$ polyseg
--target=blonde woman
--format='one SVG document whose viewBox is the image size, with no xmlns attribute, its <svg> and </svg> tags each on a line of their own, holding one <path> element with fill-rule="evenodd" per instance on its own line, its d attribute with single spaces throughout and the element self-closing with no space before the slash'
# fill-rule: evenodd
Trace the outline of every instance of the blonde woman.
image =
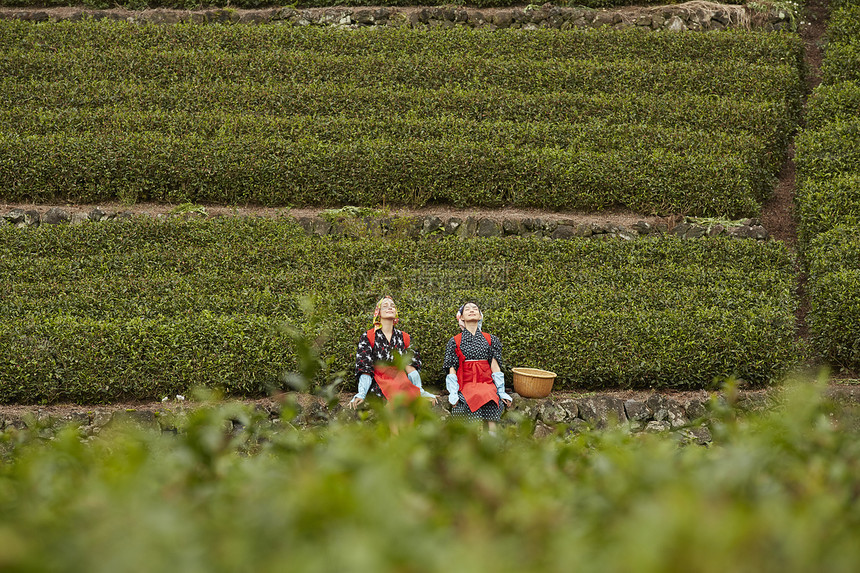
<svg viewBox="0 0 860 573">
<path fill-rule="evenodd" d="M 412 348 L 410 335 L 394 327 L 399 320 L 394 300 L 389 296 L 384 296 L 377 304 L 375 308 L 372 328 L 361 335 L 356 354 L 356 376 L 358 380 L 358 392 L 349 403 L 350 407 L 355 408 L 364 402 L 369 393 L 385 400 L 391 400 L 398 395 L 404 395 L 409 402 L 421 395 L 436 404 L 436 396 L 423 390 L 420 374 L 421 362 L 418 353 Z M 402 371 L 391 365 L 395 353 L 404 354 L 407 349 L 412 351 L 411 363 Z"/>
</svg>

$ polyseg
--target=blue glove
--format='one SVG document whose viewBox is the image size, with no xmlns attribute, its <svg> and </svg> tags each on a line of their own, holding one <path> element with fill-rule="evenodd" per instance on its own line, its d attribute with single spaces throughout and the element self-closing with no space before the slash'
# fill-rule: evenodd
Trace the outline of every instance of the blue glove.
<svg viewBox="0 0 860 573">
<path fill-rule="evenodd" d="M 459 400 L 459 385 L 458 380 L 456 374 L 449 373 L 446 377 L 446 388 L 449 394 L 448 398 L 450 405 L 455 405 Z"/>
<path fill-rule="evenodd" d="M 414 370 L 406 375 L 411 383 L 420 390 L 420 396 L 427 398 L 435 398 L 436 396 L 430 393 L 423 390 L 422 385 L 420 374 L 418 370 Z"/>
<path fill-rule="evenodd" d="M 353 397 L 363 400 L 365 399 L 370 387 L 372 383 L 372 377 L 368 374 L 362 374 L 359 378 L 358 389 L 358 393 Z"/>
<path fill-rule="evenodd" d="M 500 398 L 500 399 L 512 401 L 512 398 L 505 392 L 504 377 L 504 373 L 500 371 L 492 374 L 493 381 L 497 389 L 497 392 Z"/>
</svg>

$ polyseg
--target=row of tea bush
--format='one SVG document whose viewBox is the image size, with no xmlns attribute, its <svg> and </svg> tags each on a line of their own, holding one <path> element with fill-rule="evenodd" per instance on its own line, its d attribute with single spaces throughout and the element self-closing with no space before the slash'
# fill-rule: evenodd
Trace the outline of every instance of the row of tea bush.
<svg viewBox="0 0 860 573">
<path fill-rule="evenodd" d="M 462 123 L 446 132 L 441 121 L 421 135 L 422 121 L 391 124 L 392 130 L 401 131 L 397 139 L 366 137 L 364 125 L 351 125 L 361 136 L 351 137 L 343 122 L 332 121 L 332 142 L 299 131 L 294 139 L 267 137 L 258 133 L 218 135 L 102 132 L 0 137 L 0 177 L 7 200 L 49 202 L 71 197 L 89 203 L 119 198 L 125 201 L 193 202 L 278 205 L 406 204 L 414 207 L 436 202 L 459 206 L 506 206 L 600 210 L 621 203 L 640 212 L 684 208 L 694 213 L 731 213 L 735 215 L 755 212 L 773 180 L 766 169 L 741 154 L 744 148 L 712 145 L 709 153 L 700 147 L 712 141 L 707 133 L 668 134 L 666 148 L 651 148 L 646 145 L 661 136 L 646 127 L 647 137 L 637 139 L 634 132 L 626 135 L 628 146 L 616 150 L 612 130 L 579 133 L 577 148 L 532 147 L 529 138 L 550 139 L 550 133 L 526 134 L 520 125 Z M 487 138 L 462 141 L 473 126 Z M 758 151 L 757 141 L 746 148 Z"/>
<path fill-rule="evenodd" d="M 1 22 L 0 33 L 6 48 L 0 52 L 0 98 L 10 104 L 0 123 L 0 182 L 7 200 L 127 200 L 249 202 L 278 205 L 391 203 L 418 206 L 434 201 L 460 205 L 600 209 L 620 204 L 644 212 L 675 211 L 718 216 L 754 216 L 769 192 L 797 118 L 802 85 L 801 42 L 790 35 L 729 32 L 713 34 L 646 34 L 624 31 L 344 30 L 262 26 L 154 26 L 118 22 L 48 23 Z"/>
<path fill-rule="evenodd" d="M 370 327 L 372 307 L 381 295 L 391 292 L 398 300 L 403 328 L 411 333 L 424 361 L 424 382 L 441 387 L 444 345 L 458 330 L 453 314 L 464 301 L 475 300 L 485 309 L 485 329 L 503 339 L 506 367 L 542 367 L 559 373 L 557 386 L 702 388 L 733 374 L 759 386 L 777 380 L 795 360 L 794 335 L 793 260 L 783 244 L 708 238 L 692 242 L 674 238 L 595 241 L 547 241 L 525 238 L 420 240 L 310 237 L 292 220 L 223 218 L 199 221 L 147 220 L 27 229 L 0 226 L 0 280 L 4 317 L 0 330 L 0 395 L 4 402 L 74 401 L 94 402 L 173 395 L 196 385 L 221 386 L 236 394 L 257 394 L 278 385 L 280 371 L 297 368 L 289 339 L 278 332 L 280 322 L 301 324 L 314 336 L 329 331 L 322 351 L 334 371 L 346 370 L 347 387 L 353 387 L 353 358 L 359 334 Z M 304 316 L 299 302 L 313 300 L 315 316 Z"/>
<path fill-rule="evenodd" d="M 362 56 L 370 52 L 397 55 L 443 56 L 456 53 L 473 54 L 483 57 L 511 57 L 526 53 L 535 60 L 606 58 L 632 58 L 668 62 L 679 60 L 707 63 L 742 61 L 752 64 L 774 64 L 787 63 L 795 67 L 803 66 L 803 53 L 795 36 L 754 31 L 726 30 L 716 34 L 652 34 L 634 30 L 573 30 L 562 32 L 555 30 L 496 30 L 497 34 L 460 28 L 448 30 L 443 33 L 431 32 L 432 43 L 427 43 L 427 33 L 404 29 L 379 30 L 339 31 L 316 27 L 296 27 L 288 25 L 246 26 L 153 25 L 95 21 L 61 22 L 37 25 L 15 20 L 4 22 L 0 30 L 0 43 L 11 49 L 37 50 L 46 52 L 96 49 L 106 51 L 129 49 L 140 52 L 205 48 L 235 54 L 263 54 L 273 51 L 317 51 L 323 46 L 340 55 Z"/>
<path fill-rule="evenodd" d="M 860 74 L 860 3 L 843 0 L 835 3 L 829 24 L 822 70 L 823 82 L 810 99 L 806 128 L 796 139 L 796 154 L 798 184 L 796 198 L 800 238 L 808 267 L 808 292 L 810 299 L 809 325 L 811 338 L 819 354 L 838 367 L 860 370 Z"/>
</svg>

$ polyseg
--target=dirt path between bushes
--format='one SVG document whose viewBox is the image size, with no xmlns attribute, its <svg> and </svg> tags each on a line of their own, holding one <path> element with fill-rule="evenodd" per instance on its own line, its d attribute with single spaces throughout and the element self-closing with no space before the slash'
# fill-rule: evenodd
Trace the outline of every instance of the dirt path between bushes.
<svg viewBox="0 0 860 573">
<path fill-rule="evenodd" d="M 791 247 L 795 247 L 797 242 L 797 224 L 794 212 L 794 198 L 796 187 L 796 173 L 794 157 L 794 144 L 789 147 L 788 157 L 782 168 L 772 197 L 763 205 L 761 218 L 762 223 L 774 239 L 781 240 Z M 822 44 L 830 12 L 828 0 L 808 0 L 802 17 L 799 32 L 804 44 L 804 58 L 807 68 L 807 88 L 809 94 L 821 83 Z M 796 315 L 797 319 L 798 337 L 802 340 L 808 339 L 808 327 L 806 319 L 810 307 L 806 289 L 806 275 L 798 268 L 798 293 L 799 303 Z"/>
<path fill-rule="evenodd" d="M 763 204 L 761 217 L 762 223 L 774 239 L 781 240 L 791 247 L 795 246 L 797 241 L 797 227 L 794 215 L 794 195 L 796 183 L 793 143 L 789 149 L 788 157 L 780 172 L 778 181 L 772 196 Z M 808 0 L 799 30 L 805 46 L 804 57 L 807 68 L 807 87 L 809 94 L 821 81 L 820 73 L 822 58 L 822 50 L 821 45 L 829 16 L 829 0 Z"/>
<path fill-rule="evenodd" d="M 31 416 L 37 419 L 70 420 L 99 417 L 106 418 L 116 412 L 174 412 L 207 406 L 206 404 L 171 397 L 163 401 L 132 401 L 104 404 L 0 405 L 0 428 L 14 421 L 25 421 Z M 705 403 L 714 395 L 714 391 L 627 390 L 588 391 L 565 390 L 552 392 L 549 397 L 541 400 L 551 400 L 555 402 L 574 400 L 596 395 L 616 398 L 624 401 L 632 399 L 644 402 L 653 394 L 661 394 L 674 401 L 683 404 L 696 400 Z M 860 380 L 834 380 L 825 391 L 825 395 L 841 403 L 860 405 Z M 779 388 L 739 390 L 738 403 L 749 409 L 755 410 L 776 403 Z M 224 402 L 238 401 L 250 407 L 266 411 L 273 415 L 279 415 L 284 396 L 249 399 L 227 398 Z M 296 403 L 304 410 L 314 407 L 322 407 L 326 403 L 322 398 L 306 393 L 293 393 Z M 340 394 L 337 409 L 346 408 L 353 395 L 350 391 Z M 440 405 L 436 408 L 443 408 L 444 392 L 429 386 L 428 390 L 440 396 Z"/>
<path fill-rule="evenodd" d="M 457 208 L 441 205 L 419 208 L 388 208 L 378 207 L 393 216 L 438 216 L 443 219 L 454 217 L 464 219 L 468 217 L 487 218 L 497 221 L 512 219 L 541 218 L 544 222 L 558 221 L 565 219 L 580 223 L 610 223 L 628 228 L 638 221 L 645 221 L 651 224 L 674 221 L 673 217 L 661 217 L 641 214 L 625 209 L 609 209 L 599 212 L 561 211 L 546 211 L 537 209 L 515 208 Z M 88 213 L 98 207 L 106 213 L 130 213 L 135 215 L 166 216 L 176 209 L 182 209 L 179 205 L 154 203 L 139 203 L 128 205 L 117 202 L 103 202 L 90 204 L 58 203 L 0 203 L 0 214 L 5 214 L 13 209 L 34 210 L 43 215 L 52 208 L 60 208 L 71 214 L 77 212 Z M 250 205 L 236 206 L 194 204 L 204 208 L 208 217 L 243 216 L 278 217 L 314 217 L 325 211 L 325 207 L 308 208 L 264 207 Z"/>
</svg>

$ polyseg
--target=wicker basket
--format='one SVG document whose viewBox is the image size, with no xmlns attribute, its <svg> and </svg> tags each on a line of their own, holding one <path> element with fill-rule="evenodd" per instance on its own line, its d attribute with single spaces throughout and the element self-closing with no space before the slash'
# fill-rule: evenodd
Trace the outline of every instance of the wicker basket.
<svg viewBox="0 0 860 573">
<path fill-rule="evenodd" d="M 513 383 L 514 391 L 522 397 L 531 398 L 543 398 L 550 394 L 556 374 L 552 372 L 544 370 L 531 368 L 513 368 Z"/>
</svg>

